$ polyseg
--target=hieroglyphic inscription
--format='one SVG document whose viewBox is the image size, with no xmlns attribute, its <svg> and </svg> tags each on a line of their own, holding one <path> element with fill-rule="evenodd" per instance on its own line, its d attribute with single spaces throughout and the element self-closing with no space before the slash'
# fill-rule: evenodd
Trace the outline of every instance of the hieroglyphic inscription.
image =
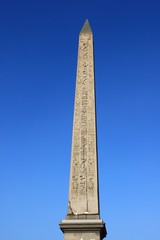
<svg viewBox="0 0 160 240">
<path fill-rule="evenodd" d="M 82 96 L 81 115 L 81 155 L 80 170 L 79 175 L 80 173 L 80 179 L 79 177 L 80 183 L 80 190 L 79 194 L 80 198 L 83 197 L 87 198 L 87 186 L 88 188 L 87 181 L 87 136 L 87 122 L 88 102 L 88 82 L 89 66 L 88 62 L 89 50 L 89 41 L 88 37 L 83 39 L 82 40 L 82 46 L 81 44 L 82 56 L 83 65 L 82 74 Z"/>
<path fill-rule="evenodd" d="M 91 91 L 88 92 L 88 99 L 89 97 L 88 106 L 88 149 L 88 170 L 87 174 L 88 178 L 88 196 L 93 197 L 94 197 L 95 192 L 94 194 L 95 189 L 94 184 L 95 186 L 95 169 L 96 153 L 96 141 L 95 122 L 95 107 L 94 102 L 95 104 L 94 87 L 94 83 L 93 56 L 93 48 L 90 44 L 89 58 L 90 68 L 89 67 L 90 72 L 89 73 L 89 80 L 88 87 Z"/>
<path fill-rule="evenodd" d="M 79 181 L 78 177 L 79 167 L 79 158 L 80 146 L 79 142 L 80 138 L 80 93 L 78 85 L 78 82 L 77 84 L 75 104 L 74 117 L 73 140 L 72 138 L 72 171 L 71 169 L 72 175 L 72 179 L 70 185 L 71 183 L 71 191 L 72 197 L 73 199 L 77 199 L 78 195 L 78 189 Z"/>
</svg>

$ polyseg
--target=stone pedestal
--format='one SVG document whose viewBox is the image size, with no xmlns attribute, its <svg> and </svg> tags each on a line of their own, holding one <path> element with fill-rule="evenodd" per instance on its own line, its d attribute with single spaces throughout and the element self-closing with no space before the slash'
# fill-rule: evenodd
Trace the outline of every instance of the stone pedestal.
<svg viewBox="0 0 160 240">
<path fill-rule="evenodd" d="M 71 220 L 69 219 L 65 219 L 67 220 L 62 220 L 62 222 L 60 224 L 60 229 L 63 231 L 64 235 L 64 240 L 102 240 L 106 235 L 106 231 L 105 224 L 102 220 L 98 219 L 75 219 Z"/>
</svg>

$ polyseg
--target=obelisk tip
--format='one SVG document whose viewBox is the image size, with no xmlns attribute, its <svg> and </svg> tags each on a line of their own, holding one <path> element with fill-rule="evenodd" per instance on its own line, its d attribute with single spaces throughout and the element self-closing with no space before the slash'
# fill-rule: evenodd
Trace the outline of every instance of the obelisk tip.
<svg viewBox="0 0 160 240">
<path fill-rule="evenodd" d="M 87 18 L 82 28 L 81 33 L 88 33 L 92 32 L 88 19 Z"/>
</svg>

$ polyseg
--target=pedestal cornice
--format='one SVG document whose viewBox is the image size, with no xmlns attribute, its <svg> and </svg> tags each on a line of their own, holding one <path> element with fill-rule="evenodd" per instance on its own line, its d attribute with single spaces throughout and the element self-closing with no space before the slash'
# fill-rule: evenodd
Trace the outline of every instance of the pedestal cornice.
<svg viewBox="0 0 160 240">
<path fill-rule="evenodd" d="M 106 237 L 107 232 L 106 230 L 105 223 L 100 219 L 66 219 L 64 220 L 62 220 L 60 224 L 60 229 L 61 229 L 63 233 L 76 233 L 87 232 L 100 233 L 100 237 L 102 240 L 105 236 Z"/>
</svg>

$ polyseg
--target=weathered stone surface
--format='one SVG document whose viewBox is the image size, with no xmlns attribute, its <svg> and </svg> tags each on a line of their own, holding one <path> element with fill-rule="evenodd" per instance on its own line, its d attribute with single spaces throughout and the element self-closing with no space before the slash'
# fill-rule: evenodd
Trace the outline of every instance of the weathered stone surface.
<svg viewBox="0 0 160 240">
<path fill-rule="evenodd" d="M 95 97 L 94 74 L 93 42 L 93 38 L 91 29 L 89 25 L 88 21 L 86 21 L 80 33 L 79 40 L 78 59 L 78 63 L 76 85 L 75 103 L 74 110 L 74 121 L 73 125 L 72 146 L 71 165 L 70 178 L 69 200 L 68 209 L 68 214 L 74 214 L 72 215 L 83 214 L 99 214 L 98 197 L 98 185 L 97 160 L 96 127 Z"/>
</svg>

